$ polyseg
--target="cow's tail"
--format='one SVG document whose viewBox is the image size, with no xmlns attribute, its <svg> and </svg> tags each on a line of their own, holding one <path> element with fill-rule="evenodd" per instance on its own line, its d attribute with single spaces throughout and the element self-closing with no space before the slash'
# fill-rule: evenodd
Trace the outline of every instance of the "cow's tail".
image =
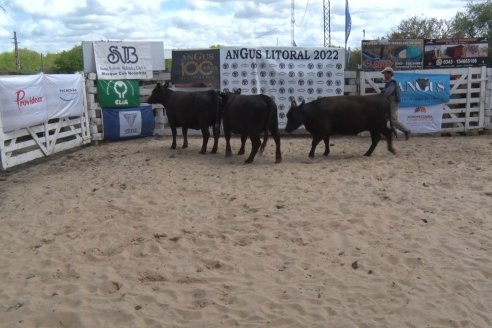
<svg viewBox="0 0 492 328">
<path fill-rule="evenodd" d="M 272 120 L 274 118 L 275 114 L 277 111 L 276 104 L 270 97 L 266 96 L 265 97 L 268 106 L 268 110 L 267 119 L 265 123 L 264 130 L 264 138 L 260 149 L 260 153 L 263 153 L 267 143 L 268 139 L 268 131 L 271 124 L 273 123 Z"/>
<path fill-rule="evenodd" d="M 218 97 L 216 105 L 215 121 L 214 126 L 214 131 L 216 128 L 219 132 L 220 130 L 221 123 L 223 112 L 222 108 L 223 106 L 223 101 L 224 101 L 221 93 L 219 92 L 218 91 L 217 97 Z"/>
</svg>

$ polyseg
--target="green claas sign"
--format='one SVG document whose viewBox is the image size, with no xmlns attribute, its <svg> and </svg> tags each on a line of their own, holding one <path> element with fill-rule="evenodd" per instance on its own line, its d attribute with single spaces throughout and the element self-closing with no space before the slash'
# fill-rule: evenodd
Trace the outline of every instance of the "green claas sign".
<svg viewBox="0 0 492 328">
<path fill-rule="evenodd" d="M 140 93 L 138 80 L 98 80 L 98 100 L 101 107 L 110 107 L 115 108 L 134 107 L 140 105 Z"/>
</svg>

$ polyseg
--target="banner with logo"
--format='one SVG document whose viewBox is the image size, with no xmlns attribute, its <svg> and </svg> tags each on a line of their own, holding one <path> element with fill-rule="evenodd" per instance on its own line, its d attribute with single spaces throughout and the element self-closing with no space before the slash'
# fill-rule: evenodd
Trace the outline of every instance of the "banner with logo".
<svg viewBox="0 0 492 328">
<path fill-rule="evenodd" d="M 444 110 L 448 108 L 446 104 L 438 104 L 440 105 L 422 106 L 400 108 L 398 112 L 398 118 L 400 122 L 410 129 L 412 133 L 435 133 L 441 130 L 442 119 Z"/>
<path fill-rule="evenodd" d="M 450 97 L 450 74 L 435 74 L 413 73 L 395 72 L 394 77 L 400 88 L 400 106 L 405 107 L 425 105 L 433 105 L 448 102 Z"/>
<path fill-rule="evenodd" d="M 146 106 L 122 109 L 106 108 L 102 108 L 103 117 L 104 139 L 107 140 L 115 140 L 133 138 L 137 137 L 152 136 L 155 126 L 154 114 L 151 105 Z"/>
<path fill-rule="evenodd" d="M 428 39 L 424 40 L 424 48 L 425 52 L 424 59 L 424 68 L 445 68 L 464 67 L 483 66 L 487 65 L 488 59 L 488 43 L 487 38 L 466 38 L 462 39 Z"/>
<path fill-rule="evenodd" d="M 394 76 L 399 85 L 401 99 L 398 114 L 398 119 L 414 133 L 432 133 L 439 132 L 441 128 L 443 112 L 447 107 L 450 97 L 450 74 L 431 74 L 413 73 L 395 72 Z"/>
<path fill-rule="evenodd" d="M 172 50 L 172 69 L 171 78 L 174 84 L 178 86 L 183 85 L 209 87 L 217 89 L 220 87 L 220 54 L 219 49 L 209 49 L 205 50 Z"/>
<path fill-rule="evenodd" d="M 4 132 L 12 131 L 40 124 L 48 120 L 48 115 L 46 94 L 43 73 L 36 75 L 16 76 L 0 77 L 0 105 L 2 128 Z"/>
<path fill-rule="evenodd" d="M 136 107 L 140 105 L 140 89 L 138 80 L 98 80 L 97 84 L 98 90 L 98 101 L 101 107 L 121 108 L 124 107 Z"/>
<path fill-rule="evenodd" d="M 344 72 L 345 54 L 343 48 L 304 48 L 292 47 L 282 48 L 270 47 L 252 48 L 226 47 L 220 49 L 220 59 L 221 67 L 220 72 L 221 82 L 220 89 L 226 91 L 241 88 L 243 94 L 265 94 L 271 96 L 278 106 L 279 127 L 284 128 L 287 121 L 286 116 L 292 100 L 309 102 L 320 97 L 343 95 L 344 91 Z"/>
<path fill-rule="evenodd" d="M 84 111 L 84 94 L 83 90 L 84 86 L 81 74 L 45 74 L 44 76 L 45 88 L 47 100 L 48 116 L 49 119 L 54 118 L 77 116 L 81 116 Z"/>
<path fill-rule="evenodd" d="M 422 69 L 423 65 L 423 39 L 391 40 L 381 39 L 383 40 L 362 40 L 362 69 L 365 71 L 380 71 L 386 67 L 392 67 L 396 70 L 413 70 Z"/>
<path fill-rule="evenodd" d="M 99 42 L 93 42 L 93 45 L 97 76 L 99 80 L 130 79 L 134 79 L 145 80 L 152 79 L 153 75 L 153 71 L 151 49 L 150 43 L 146 42 L 121 42 L 101 41 Z"/>
</svg>

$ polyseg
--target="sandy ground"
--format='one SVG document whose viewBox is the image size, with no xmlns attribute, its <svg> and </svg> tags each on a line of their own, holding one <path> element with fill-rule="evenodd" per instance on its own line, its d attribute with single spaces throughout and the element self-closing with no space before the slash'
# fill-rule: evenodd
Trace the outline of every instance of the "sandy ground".
<svg viewBox="0 0 492 328">
<path fill-rule="evenodd" d="M 149 138 L 91 146 L 19 167 L 0 175 L 0 327 L 420 327 L 492 327 L 492 136 L 466 137 L 417 137 L 395 141 L 396 157 L 389 152 L 382 142 L 371 157 L 362 157 L 371 142 L 367 137 L 333 138 L 331 156 L 324 158 L 320 147 L 314 160 L 308 160 L 310 138 L 282 138 L 283 163 L 274 165 L 274 142 L 270 139 L 266 152 L 251 165 L 243 165 L 244 156 L 224 157 L 224 139 L 220 141 L 219 155 L 198 155 L 202 139 L 193 137 L 187 150 L 169 150 L 170 138 Z M 233 151 L 237 153 L 239 141 L 233 139 Z"/>
</svg>

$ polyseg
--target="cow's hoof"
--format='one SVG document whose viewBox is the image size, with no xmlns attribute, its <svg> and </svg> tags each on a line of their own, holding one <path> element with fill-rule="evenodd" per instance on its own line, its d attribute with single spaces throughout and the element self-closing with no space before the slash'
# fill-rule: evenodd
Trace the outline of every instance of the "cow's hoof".
<svg viewBox="0 0 492 328">
<path fill-rule="evenodd" d="M 275 163 L 277 164 L 282 162 L 282 158 L 276 158 Z"/>
<path fill-rule="evenodd" d="M 240 150 L 237 155 L 244 155 L 245 153 L 244 149 L 243 151 Z"/>
<path fill-rule="evenodd" d="M 217 149 L 212 149 L 211 152 L 211 154 L 216 154 L 217 153 Z"/>
<path fill-rule="evenodd" d="M 200 151 L 199 153 L 203 155 L 206 154 L 206 151 Z"/>
<path fill-rule="evenodd" d="M 174 146 L 171 146 L 171 149 L 176 149 L 176 145 L 172 145 Z"/>
<path fill-rule="evenodd" d="M 245 161 L 244 164 L 249 164 L 253 163 L 253 160 L 249 160 L 249 159 Z"/>
</svg>

